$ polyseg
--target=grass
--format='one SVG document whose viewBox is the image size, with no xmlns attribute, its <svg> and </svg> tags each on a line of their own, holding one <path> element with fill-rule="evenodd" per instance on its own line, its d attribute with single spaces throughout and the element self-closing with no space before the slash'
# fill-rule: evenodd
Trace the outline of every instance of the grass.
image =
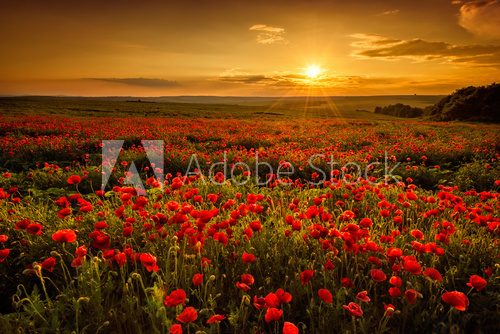
<svg viewBox="0 0 500 334">
<path fill-rule="evenodd" d="M 132 116 L 143 117 L 147 116 L 188 118 L 192 117 L 213 118 L 273 118 L 286 119 L 290 117 L 315 117 L 369 119 L 394 119 L 393 117 L 382 115 L 376 115 L 372 113 L 375 106 L 382 105 L 390 101 L 400 101 L 417 106 L 425 106 L 433 103 L 440 98 L 436 96 L 415 96 L 383 97 L 343 97 L 331 98 L 333 103 L 328 104 L 325 98 L 319 98 L 306 100 L 297 98 L 285 99 L 262 99 L 250 100 L 242 98 L 211 99 L 202 97 L 185 99 L 175 98 L 152 99 L 122 98 L 89 98 L 35 97 L 6 97 L 0 98 L 0 113 L 7 115 L 65 115 L 86 117 L 105 116 Z"/>
</svg>

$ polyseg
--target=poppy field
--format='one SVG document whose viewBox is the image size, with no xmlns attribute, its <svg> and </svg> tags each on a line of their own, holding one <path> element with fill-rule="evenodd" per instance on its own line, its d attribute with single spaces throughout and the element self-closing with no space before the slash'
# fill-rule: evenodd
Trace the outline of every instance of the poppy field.
<svg viewBox="0 0 500 334">
<path fill-rule="evenodd" d="M 473 333 L 499 332 L 500 279 L 499 242 L 500 137 L 497 125 L 370 119 L 275 117 L 266 114 L 259 117 L 226 118 L 131 116 L 109 115 L 85 117 L 60 115 L 4 115 L 0 119 L 0 333 L 394 333 L 398 332 Z M 103 140 L 123 140 L 121 152 L 107 184 L 102 187 Z M 164 180 L 158 181 L 141 140 L 163 140 Z M 134 164 L 147 192 L 142 193 L 126 182 Z M 218 164 L 226 158 L 231 176 Z M 277 174 L 278 167 L 288 172 L 281 179 Z M 256 165 L 257 159 L 270 165 Z"/>
</svg>

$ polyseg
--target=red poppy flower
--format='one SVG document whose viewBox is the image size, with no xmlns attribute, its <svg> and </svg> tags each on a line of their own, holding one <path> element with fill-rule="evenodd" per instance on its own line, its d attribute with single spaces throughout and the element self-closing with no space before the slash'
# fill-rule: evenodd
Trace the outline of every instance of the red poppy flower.
<svg viewBox="0 0 500 334">
<path fill-rule="evenodd" d="M 333 296 L 331 292 L 327 289 L 323 288 L 318 290 L 318 295 L 322 301 L 328 304 L 331 304 L 333 301 Z"/>
<path fill-rule="evenodd" d="M 192 279 L 192 282 L 194 286 L 200 286 L 203 282 L 204 275 L 200 273 L 195 273 Z"/>
<path fill-rule="evenodd" d="M 198 314 L 195 308 L 193 307 L 187 307 L 178 315 L 176 319 L 180 322 L 183 323 L 188 323 L 192 322 L 196 320 L 198 316 Z"/>
<path fill-rule="evenodd" d="M 153 271 L 157 272 L 159 268 L 156 262 L 156 257 L 152 256 L 153 255 L 146 253 L 144 253 L 140 255 L 140 258 L 139 258 L 142 264 L 146 269 L 149 272 Z"/>
<path fill-rule="evenodd" d="M 358 299 L 360 301 L 368 303 L 371 301 L 370 297 L 368 295 L 367 291 L 361 291 L 356 295 L 356 299 Z"/>
<path fill-rule="evenodd" d="M 10 249 L 1 249 L 0 252 L 0 263 L 4 262 L 7 257 L 8 257 L 10 253 Z"/>
<path fill-rule="evenodd" d="M 80 267 L 83 263 L 84 263 L 85 259 L 84 257 L 76 257 L 72 260 L 71 265 L 71 267 L 76 268 Z"/>
<path fill-rule="evenodd" d="M 180 304 L 184 304 L 186 300 L 186 294 L 184 290 L 182 289 L 175 289 L 177 290 L 173 290 L 170 294 L 165 297 L 164 301 L 164 305 L 168 307 L 174 307 Z"/>
<path fill-rule="evenodd" d="M 389 281 L 390 284 L 394 286 L 399 287 L 402 285 L 402 279 L 400 277 L 396 276 L 392 276 Z"/>
<path fill-rule="evenodd" d="M 290 303 L 292 300 L 292 295 L 288 292 L 284 291 L 282 288 L 278 288 L 275 292 L 279 299 L 281 303 Z"/>
<path fill-rule="evenodd" d="M 339 217 L 339 219 L 342 221 L 347 221 L 352 219 L 355 218 L 355 214 L 354 212 L 350 210 L 345 210 Z"/>
<path fill-rule="evenodd" d="M 311 280 L 314 275 L 314 270 L 310 270 L 308 269 L 301 272 L 300 277 L 301 282 L 303 285 L 307 284 Z"/>
<path fill-rule="evenodd" d="M 122 252 L 118 252 L 118 253 L 114 255 L 114 259 L 116 263 L 117 263 L 119 267 L 123 267 L 127 262 L 127 258 L 126 254 Z"/>
<path fill-rule="evenodd" d="M 247 264 L 250 263 L 252 263 L 256 261 L 256 258 L 254 254 L 244 252 L 242 255 L 242 261 Z"/>
<path fill-rule="evenodd" d="M 53 272 L 54 268 L 56 264 L 56 260 L 54 257 L 50 257 L 46 259 L 41 263 L 41 267 L 46 270 L 50 272 Z"/>
<path fill-rule="evenodd" d="M 299 333 L 299 329 L 293 323 L 289 322 L 284 322 L 283 330 L 282 333 L 285 334 L 297 334 Z"/>
<path fill-rule="evenodd" d="M 250 223 L 250 227 L 253 231 L 257 232 L 262 230 L 262 226 L 260 222 L 260 221 L 256 220 L 258 221 L 254 221 Z"/>
<path fill-rule="evenodd" d="M 421 267 L 418 261 L 411 259 L 407 260 L 405 259 L 403 267 L 404 269 L 405 270 L 413 274 L 418 275 L 421 273 Z"/>
<path fill-rule="evenodd" d="M 213 315 L 207 320 L 207 324 L 211 324 L 218 323 L 225 319 L 226 317 L 223 315 L 215 314 L 217 315 Z"/>
<path fill-rule="evenodd" d="M 335 267 L 331 260 L 329 259 L 328 259 L 325 264 L 324 267 L 325 270 L 328 271 L 335 269 Z"/>
<path fill-rule="evenodd" d="M 266 303 L 264 298 L 260 297 L 254 296 L 253 300 L 253 304 L 256 309 L 260 310 L 266 307 Z"/>
<path fill-rule="evenodd" d="M 108 249 L 110 246 L 110 237 L 104 233 L 100 231 L 95 230 L 89 234 L 89 237 L 93 240 L 92 245 L 92 247 L 102 250 Z"/>
<path fill-rule="evenodd" d="M 392 287 L 390 288 L 389 289 L 389 295 L 394 298 L 396 298 L 400 296 L 401 295 L 401 291 L 399 287 Z"/>
<path fill-rule="evenodd" d="M 373 224 L 372 220 L 369 218 L 364 218 L 360 220 L 359 225 L 362 227 L 367 228 L 372 226 Z"/>
<path fill-rule="evenodd" d="M 253 285 L 254 283 L 254 277 L 250 274 L 246 273 L 241 275 L 241 281 L 246 284 L 249 285 Z"/>
<path fill-rule="evenodd" d="M 124 237 L 128 237 L 131 236 L 134 230 L 133 227 L 129 226 L 125 226 L 127 227 L 124 227 L 123 231 L 123 235 Z"/>
<path fill-rule="evenodd" d="M 107 225 L 106 221 L 99 221 L 101 222 L 97 222 L 94 224 L 94 228 L 98 230 L 107 228 L 108 227 L 108 223 Z"/>
<path fill-rule="evenodd" d="M 67 183 L 71 185 L 78 184 L 81 182 L 81 177 L 77 175 L 71 175 L 69 178 L 68 176 Z"/>
<path fill-rule="evenodd" d="M 350 288 L 354 286 L 354 284 L 350 278 L 349 278 L 346 277 L 341 279 L 341 284 L 343 287 Z"/>
<path fill-rule="evenodd" d="M 0 243 L 4 243 L 8 241 L 8 236 L 6 235 L 2 235 L 4 234 L 0 235 Z"/>
<path fill-rule="evenodd" d="M 470 275 L 469 281 L 467 284 L 467 286 L 475 288 L 478 291 L 480 291 L 484 289 L 487 285 L 487 281 L 483 278 L 477 275 L 472 275 L 471 277 Z"/>
<path fill-rule="evenodd" d="M 370 274 L 372 278 L 375 282 L 381 282 L 385 281 L 387 277 L 383 271 L 379 269 L 371 269 Z"/>
<path fill-rule="evenodd" d="M 271 292 L 263 299 L 265 299 L 266 307 L 271 308 L 275 308 L 279 307 L 280 303 L 280 301 L 278 297 L 275 293 Z"/>
<path fill-rule="evenodd" d="M 70 205 L 70 204 L 67 198 L 63 196 L 54 201 L 54 203 L 58 206 L 62 208 L 67 207 Z"/>
<path fill-rule="evenodd" d="M 64 208 L 57 212 L 57 214 L 59 218 L 64 218 L 70 215 L 72 212 L 71 208 L 67 207 Z"/>
<path fill-rule="evenodd" d="M 250 290 L 250 286 L 247 285 L 247 284 L 239 282 L 236 282 L 235 285 L 237 288 L 245 292 L 248 292 Z"/>
<path fill-rule="evenodd" d="M 440 282 L 442 281 L 442 276 L 439 271 L 434 268 L 426 268 L 423 273 L 424 275 L 425 276 L 430 278 L 433 280 Z"/>
<path fill-rule="evenodd" d="M 36 235 L 41 235 L 42 233 L 43 226 L 41 224 L 37 223 L 31 223 L 26 227 L 26 231 L 31 234 Z"/>
<path fill-rule="evenodd" d="M 78 257 L 83 257 L 87 255 L 87 248 L 85 246 L 82 246 L 78 247 L 75 251 L 75 255 L 80 256 Z"/>
<path fill-rule="evenodd" d="M 417 229 L 413 230 L 412 229 L 411 234 L 412 236 L 417 239 L 422 240 L 424 239 L 424 235 L 423 232 Z"/>
<path fill-rule="evenodd" d="M 182 332 L 182 326 L 179 324 L 174 324 L 170 327 L 169 332 L 171 334 L 182 334 L 183 330 Z"/>
<path fill-rule="evenodd" d="M 52 236 L 52 239 L 57 242 L 62 243 L 71 243 L 76 241 L 76 234 L 73 230 L 67 229 L 63 229 L 65 230 L 60 230 L 55 232 Z"/>
<path fill-rule="evenodd" d="M 174 201 L 169 201 L 168 203 L 167 201 L 166 207 L 171 211 L 175 211 L 179 210 L 180 206 L 178 202 Z"/>
<path fill-rule="evenodd" d="M 390 304 L 385 305 L 384 303 L 385 316 L 390 316 L 395 312 L 396 308 L 394 305 Z"/>
<path fill-rule="evenodd" d="M 82 212 L 91 212 L 93 210 L 93 206 L 90 204 L 86 205 L 84 205 L 80 207 L 79 211 Z"/>
<path fill-rule="evenodd" d="M 411 304 L 414 304 L 417 298 L 418 297 L 422 297 L 422 295 L 417 291 L 413 289 L 409 289 L 404 292 L 406 300 Z"/>
<path fill-rule="evenodd" d="M 268 323 L 272 321 L 279 321 L 283 314 L 283 311 L 276 308 L 271 308 L 273 307 L 266 309 L 265 320 Z"/>
<path fill-rule="evenodd" d="M 402 250 L 400 248 L 396 248 L 390 247 L 387 251 L 386 253 L 389 258 L 391 258 L 391 260 L 393 260 L 397 258 L 402 256 L 403 254 Z"/>
<path fill-rule="evenodd" d="M 351 302 L 347 305 L 343 305 L 343 308 L 348 311 L 351 315 L 359 317 L 363 316 L 363 311 L 361 308 L 361 306 L 353 302 Z"/>
<path fill-rule="evenodd" d="M 389 217 L 390 215 L 390 211 L 388 210 L 383 209 L 385 210 L 380 210 L 380 216 L 385 217 Z"/>
<path fill-rule="evenodd" d="M 464 293 L 457 291 L 453 291 L 449 292 L 445 292 L 442 296 L 442 300 L 446 303 L 452 306 L 456 309 L 460 311 L 465 311 L 469 305 L 469 301 L 467 297 Z"/>
</svg>

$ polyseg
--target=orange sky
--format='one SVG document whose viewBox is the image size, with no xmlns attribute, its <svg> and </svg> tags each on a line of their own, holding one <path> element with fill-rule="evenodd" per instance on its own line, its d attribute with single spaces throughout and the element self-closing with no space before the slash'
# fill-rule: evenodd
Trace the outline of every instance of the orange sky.
<svg viewBox="0 0 500 334">
<path fill-rule="evenodd" d="M 308 95 L 443 94 L 465 85 L 487 84 L 500 79 L 500 0 L 466 1 L 436 0 L 402 1 L 308 1 L 304 0 L 260 1 L 133 1 L 129 0 L 85 1 L 19 1 L 2 3 L 0 13 L 0 94 L 73 95 L 99 96 L 108 95 L 158 96 L 163 95 L 257 95 L 261 96 Z M 306 75 L 306 68 L 313 63 L 322 69 L 317 77 L 311 78 Z"/>
</svg>

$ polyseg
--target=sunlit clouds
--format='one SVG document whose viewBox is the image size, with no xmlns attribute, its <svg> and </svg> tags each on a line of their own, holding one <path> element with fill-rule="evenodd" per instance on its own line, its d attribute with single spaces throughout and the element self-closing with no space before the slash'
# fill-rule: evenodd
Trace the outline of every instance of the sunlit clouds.
<svg viewBox="0 0 500 334">
<path fill-rule="evenodd" d="M 482 37 L 491 39 L 492 38 L 500 39 L 500 0 L 486 0 L 484 1 L 466 1 L 461 4 L 459 15 L 459 24 L 466 29 L 479 36 Z"/>
<path fill-rule="evenodd" d="M 373 34 L 354 34 L 350 36 L 357 40 L 351 44 L 355 49 L 353 56 L 366 59 L 368 58 L 390 60 L 395 60 L 404 58 L 416 61 L 439 61 L 445 63 L 456 63 L 473 65 L 496 66 L 500 64 L 500 46 L 494 45 L 481 45 L 477 44 L 469 45 L 454 45 L 449 43 L 437 41 L 428 41 L 417 38 L 406 40 L 400 40 Z"/>
<path fill-rule="evenodd" d="M 21 2 L 5 2 L 0 13 L 0 42 L 4 47 L 0 55 L 0 95 L 114 95 L 137 96 L 188 95 L 272 95 L 313 93 L 318 90 L 333 95 L 406 94 L 446 94 L 462 86 L 490 84 L 500 78 L 500 0 L 466 1 L 461 0 L 379 1 L 360 0 L 355 2 L 287 0 L 265 1 L 218 1 L 202 2 L 191 0 L 176 3 L 153 0 L 146 3 L 90 0 L 76 3 L 59 0 L 47 2 L 26 0 Z"/>
<path fill-rule="evenodd" d="M 285 29 L 280 27 L 276 27 L 270 26 L 263 24 L 254 24 L 248 30 L 256 32 L 256 42 L 262 44 L 271 44 L 280 43 L 285 44 L 289 42 L 284 38 L 285 33 Z"/>
</svg>

